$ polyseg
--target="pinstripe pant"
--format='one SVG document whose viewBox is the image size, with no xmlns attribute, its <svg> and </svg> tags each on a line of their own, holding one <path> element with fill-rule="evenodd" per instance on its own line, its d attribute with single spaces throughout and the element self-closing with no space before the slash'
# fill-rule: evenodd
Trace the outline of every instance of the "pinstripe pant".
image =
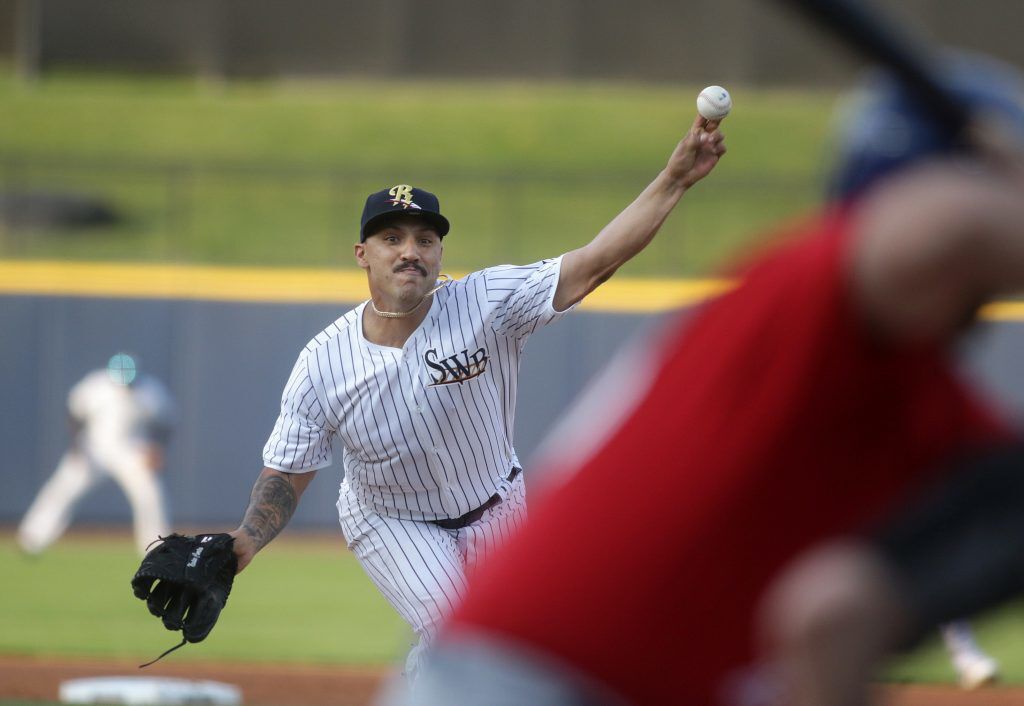
<svg viewBox="0 0 1024 706">
<path fill-rule="evenodd" d="M 410 681 L 414 679 L 426 649 L 440 623 L 453 609 L 463 595 L 466 570 L 483 560 L 511 534 L 526 518 L 525 483 L 521 472 L 513 483 L 508 497 L 502 502 L 488 509 L 479 521 L 459 530 L 446 530 L 428 522 L 397 519 L 383 516 L 360 505 L 346 482 L 342 483 L 338 506 L 340 523 L 349 546 L 370 578 L 388 601 L 410 625 L 418 638 L 406 659 L 405 674 Z"/>
</svg>

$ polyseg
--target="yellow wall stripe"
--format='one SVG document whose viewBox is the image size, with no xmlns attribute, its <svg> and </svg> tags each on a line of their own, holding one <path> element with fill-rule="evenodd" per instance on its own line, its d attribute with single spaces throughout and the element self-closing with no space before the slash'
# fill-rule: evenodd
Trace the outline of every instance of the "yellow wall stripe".
<svg viewBox="0 0 1024 706">
<path fill-rule="evenodd" d="M 0 261 L 0 293 L 94 297 L 178 299 L 262 302 L 358 302 L 367 297 L 365 277 L 361 271 L 340 271 L 304 269 L 244 268 L 133 263 L 92 263 L 37 261 Z"/>
<path fill-rule="evenodd" d="M 302 302 L 335 303 L 358 302 L 368 297 L 365 274 L 360 270 L 253 268 L 131 263 L 98 263 L 43 261 L 0 261 L 0 294 L 90 297 L 177 299 L 223 301 L 297 303 Z M 623 312 L 658 312 L 697 301 L 726 286 L 723 281 L 618 278 L 605 284 L 583 302 L 583 308 L 594 311 Z"/>
<path fill-rule="evenodd" d="M 981 316 L 986 319 L 998 321 L 1024 321 L 1024 301 L 1001 301 L 999 302 L 994 302 L 982 308 L 981 312 Z"/>
<path fill-rule="evenodd" d="M 351 303 L 368 297 L 365 274 L 359 270 L 235 267 L 138 263 L 104 263 L 0 260 L 0 294 L 58 296 L 286 303 Z M 598 312 L 654 313 L 692 304 L 726 288 L 728 281 L 711 279 L 645 279 L 617 277 L 603 285 L 582 303 L 581 309 Z M 985 307 L 982 315 L 991 320 L 1024 321 L 1024 302 L 998 302 Z"/>
</svg>

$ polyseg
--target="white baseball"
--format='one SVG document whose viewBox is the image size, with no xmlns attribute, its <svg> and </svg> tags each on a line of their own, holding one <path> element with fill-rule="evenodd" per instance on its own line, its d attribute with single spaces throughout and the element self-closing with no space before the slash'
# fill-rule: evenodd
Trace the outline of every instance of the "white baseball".
<svg viewBox="0 0 1024 706">
<path fill-rule="evenodd" d="M 696 103 L 699 114 L 709 120 L 721 120 L 729 114 L 732 104 L 731 96 L 726 89 L 720 86 L 710 86 L 703 89 L 698 96 Z"/>
</svg>

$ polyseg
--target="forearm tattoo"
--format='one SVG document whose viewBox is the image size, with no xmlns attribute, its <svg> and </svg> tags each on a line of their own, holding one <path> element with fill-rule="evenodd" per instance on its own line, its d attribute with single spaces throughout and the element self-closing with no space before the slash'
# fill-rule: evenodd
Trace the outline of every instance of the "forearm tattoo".
<svg viewBox="0 0 1024 706">
<path fill-rule="evenodd" d="M 250 502 L 242 522 L 242 529 L 253 539 L 258 551 L 270 542 L 285 526 L 293 515 L 298 503 L 298 495 L 287 478 L 271 475 L 257 480 L 252 492 Z"/>
</svg>

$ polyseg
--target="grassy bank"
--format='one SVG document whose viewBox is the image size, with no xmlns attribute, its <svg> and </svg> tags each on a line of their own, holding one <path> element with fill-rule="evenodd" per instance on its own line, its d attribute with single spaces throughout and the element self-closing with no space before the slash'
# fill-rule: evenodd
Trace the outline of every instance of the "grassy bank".
<svg viewBox="0 0 1024 706">
<path fill-rule="evenodd" d="M 0 74 L 0 188 L 9 191 L 66 191 L 96 196 L 113 205 L 121 219 L 116 225 L 71 232 L 11 228 L 0 234 L 0 254 L 9 257 L 180 261 L 245 264 L 350 266 L 355 227 L 365 193 L 398 182 L 414 182 L 438 192 L 454 226 L 445 258 L 453 269 L 468 270 L 500 261 L 526 261 L 556 254 L 586 241 L 650 182 L 693 117 L 696 87 L 495 83 L 242 83 L 216 86 L 178 79 L 54 75 L 28 86 Z M 730 152 L 714 176 L 689 195 L 653 246 L 627 269 L 633 274 L 686 275 L 705 273 L 757 236 L 758 229 L 805 208 L 817 199 L 832 94 L 752 91 L 734 87 L 735 110 L 725 123 Z"/>
</svg>

